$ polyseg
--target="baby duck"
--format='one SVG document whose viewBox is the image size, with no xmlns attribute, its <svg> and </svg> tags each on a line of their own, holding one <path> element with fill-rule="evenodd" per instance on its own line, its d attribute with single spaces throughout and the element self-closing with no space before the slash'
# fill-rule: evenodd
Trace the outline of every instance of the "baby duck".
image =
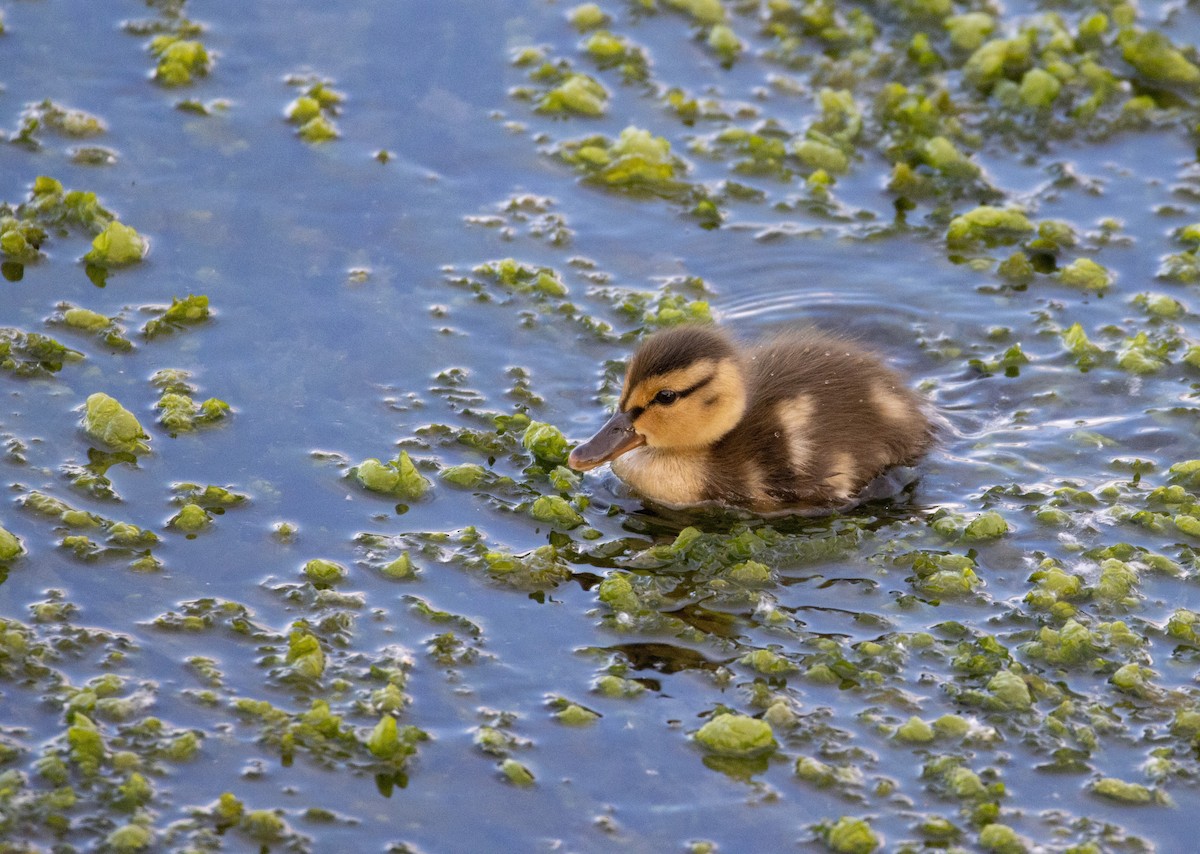
<svg viewBox="0 0 1200 854">
<path fill-rule="evenodd" d="M 597 433 L 570 453 L 569 466 L 582 472 L 611 461 L 613 471 L 643 497 L 668 505 L 688 505 L 710 501 L 748 507 L 759 512 L 837 507 L 851 503 L 866 484 L 891 466 L 915 463 L 931 444 L 933 431 L 918 396 L 875 356 L 842 339 L 813 330 L 781 334 L 742 352 L 725 333 L 711 326 L 684 325 L 656 333 L 640 346 L 628 367 L 617 411 Z"/>
</svg>

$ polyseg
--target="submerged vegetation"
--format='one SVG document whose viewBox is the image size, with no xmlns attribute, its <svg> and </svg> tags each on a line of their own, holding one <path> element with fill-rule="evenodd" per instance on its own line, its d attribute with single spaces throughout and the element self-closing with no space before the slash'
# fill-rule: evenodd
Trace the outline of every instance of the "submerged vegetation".
<svg viewBox="0 0 1200 854">
<path fill-rule="evenodd" d="M 130 69 L 96 57 L 110 103 L 35 91 L 14 62 L 6 159 L 22 200 L 0 205 L 5 316 L 0 319 L 0 463 L 10 500 L 0 507 L 0 701 L 0 850 L 272 850 L 596 847 L 598 837 L 640 850 L 816 850 L 1151 851 L 1191 838 L 1199 790 L 1200 470 L 1195 439 L 1200 408 L 1200 174 L 1195 167 L 1200 81 L 1194 10 L 1123 3 L 835 2 L 831 0 L 610 0 L 567 7 L 536 2 L 467 46 L 478 10 L 414 13 L 427 43 L 397 46 L 383 4 L 296 14 L 284 54 L 253 15 L 208 26 L 188 18 L 186 0 L 147 0 L 152 18 L 111 22 L 145 43 Z M 899 493 L 837 515 L 762 518 L 724 508 L 646 508 L 608 475 L 571 472 L 567 455 L 619 396 L 626 356 L 643 335 L 679 323 L 727 320 L 745 334 L 808 318 L 851 326 L 904 362 L 946 421 L 940 447 Z M 221 87 L 241 93 L 218 112 L 190 99 L 164 117 L 162 140 L 131 140 L 142 115 L 128 103 Z M 86 157 L 48 178 L 46 139 L 100 137 L 130 150 L 80 179 Z M 32 34 L 63 11 L 15 5 L 5 44 L 36 65 Z M 295 94 L 283 115 L 305 147 L 280 135 L 279 80 Z M 234 22 L 263 37 L 263 56 L 245 56 Z M 348 85 L 355 108 L 338 128 L 346 98 L 309 60 Z M 364 57 L 381 88 L 360 93 Z M 361 136 L 395 127 L 388 150 Z M 484 830 L 458 813 L 496 816 Z M 447 72 L 424 48 L 457 58 Z"/>
</svg>

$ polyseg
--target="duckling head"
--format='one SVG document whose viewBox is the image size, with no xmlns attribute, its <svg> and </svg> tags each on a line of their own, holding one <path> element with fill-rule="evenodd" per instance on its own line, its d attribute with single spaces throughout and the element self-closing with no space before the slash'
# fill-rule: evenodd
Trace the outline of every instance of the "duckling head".
<svg viewBox="0 0 1200 854">
<path fill-rule="evenodd" d="M 617 411 L 595 435 L 572 451 L 568 465 L 579 471 L 589 470 L 644 445 L 659 451 L 684 453 L 699 450 L 716 443 L 738 424 L 746 411 L 747 397 L 744 378 L 737 349 L 728 338 L 712 326 L 684 325 L 657 333 L 642 344 L 630 362 Z"/>
</svg>

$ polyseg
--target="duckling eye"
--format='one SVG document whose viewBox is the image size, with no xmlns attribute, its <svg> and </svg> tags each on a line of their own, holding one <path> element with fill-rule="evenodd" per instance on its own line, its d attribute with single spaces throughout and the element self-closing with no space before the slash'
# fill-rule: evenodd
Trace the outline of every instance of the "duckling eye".
<svg viewBox="0 0 1200 854">
<path fill-rule="evenodd" d="M 675 402 L 678 397 L 677 392 L 669 389 L 663 389 L 656 394 L 654 399 L 656 403 L 663 405 L 669 405 Z"/>
</svg>

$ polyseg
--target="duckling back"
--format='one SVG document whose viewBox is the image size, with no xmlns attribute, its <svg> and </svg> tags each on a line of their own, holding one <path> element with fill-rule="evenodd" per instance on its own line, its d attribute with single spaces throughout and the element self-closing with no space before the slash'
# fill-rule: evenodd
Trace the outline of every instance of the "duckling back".
<svg viewBox="0 0 1200 854">
<path fill-rule="evenodd" d="M 721 330 L 710 326 L 682 326 L 655 334 L 640 347 L 630 363 L 617 412 L 599 432 L 572 452 L 570 464 L 581 471 L 611 461 L 614 472 L 643 496 L 666 504 L 683 505 L 714 501 L 772 511 L 793 508 L 825 508 L 846 505 L 868 483 L 892 465 L 913 463 L 930 445 L 931 431 L 920 400 L 879 358 L 850 342 L 816 331 L 784 334 L 748 350 L 739 349 Z"/>
<path fill-rule="evenodd" d="M 768 510 L 791 506 L 826 507 L 845 505 L 868 483 L 891 466 L 915 463 L 932 442 L 931 426 L 918 396 L 873 354 L 843 339 L 815 331 L 787 333 L 751 349 L 745 356 L 743 367 L 749 403 L 740 423 L 711 448 L 706 492 L 711 499 Z"/>
</svg>

